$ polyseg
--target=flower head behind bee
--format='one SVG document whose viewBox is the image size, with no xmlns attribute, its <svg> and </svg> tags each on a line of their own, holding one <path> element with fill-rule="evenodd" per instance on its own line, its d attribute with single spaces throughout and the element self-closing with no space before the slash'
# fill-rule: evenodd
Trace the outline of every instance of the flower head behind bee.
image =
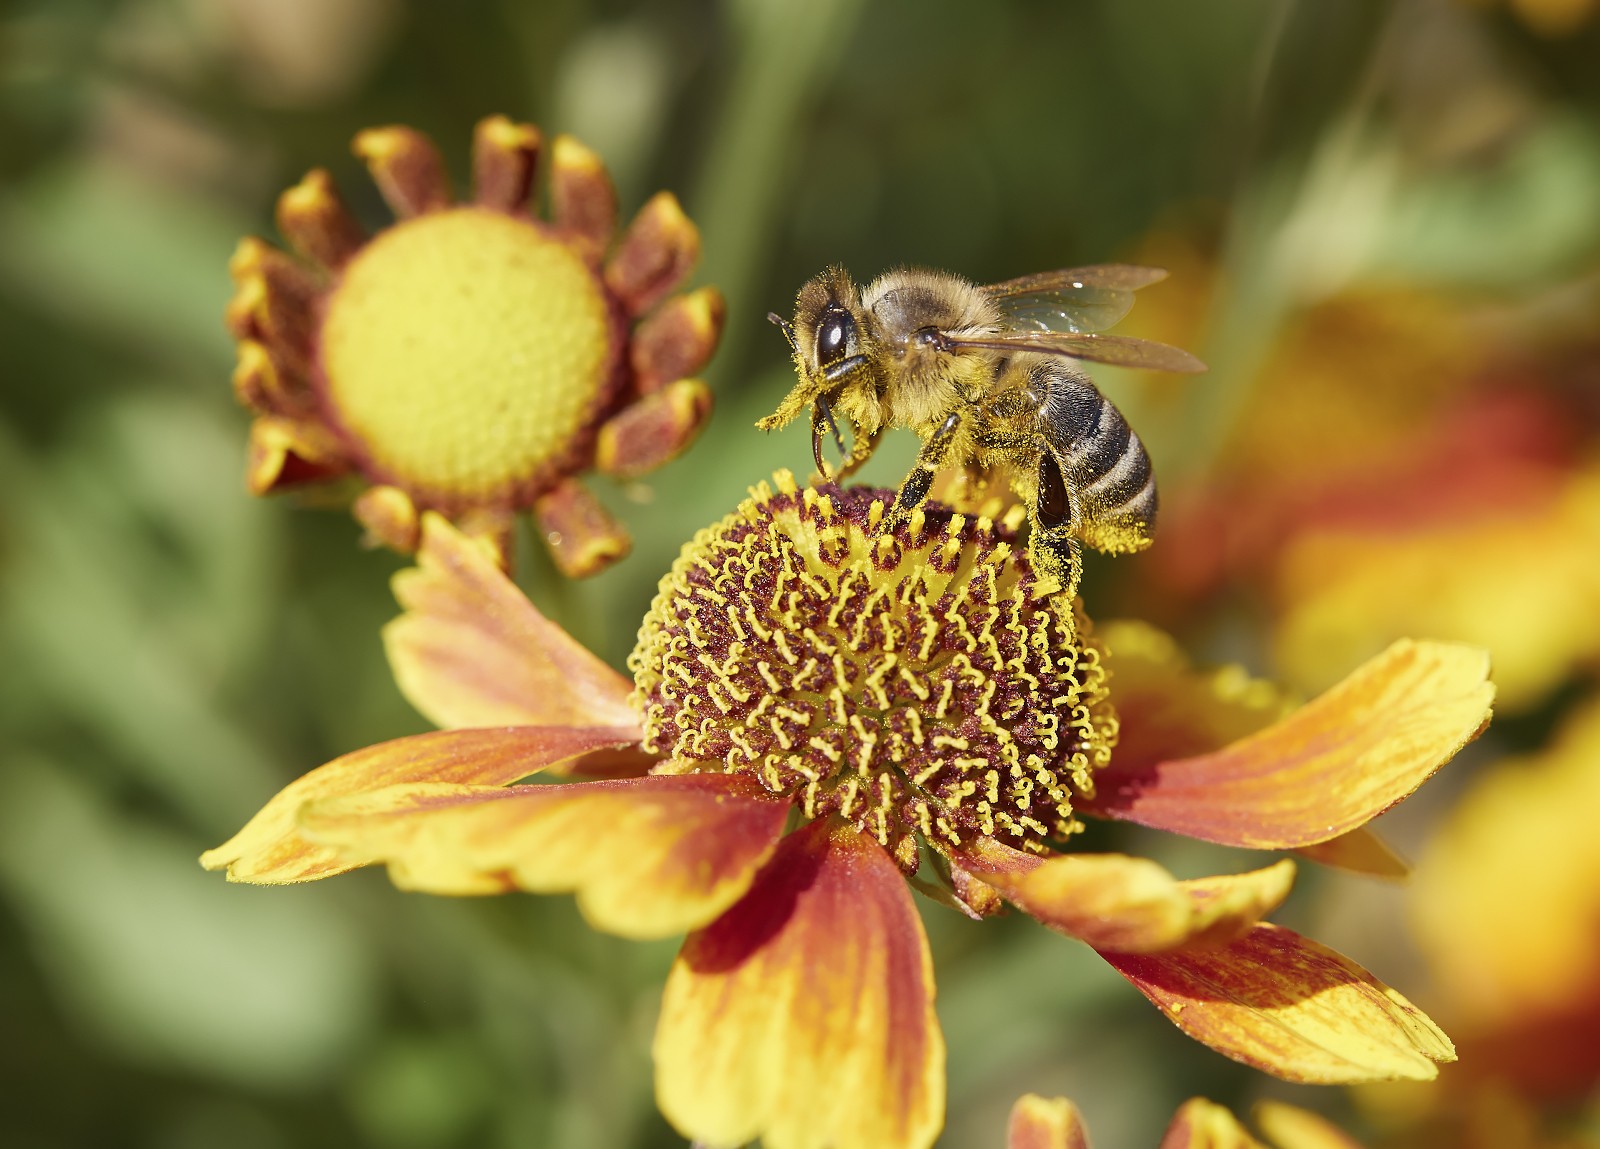
<svg viewBox="0 0 1600 1149">
<path fill-rule="evenodd" d="M 600 159 L 568 136 L 550 144 L 552 221 L 539 220 L 528 209 L 543 141 L 538 129 L 493 116 L 477 125 L 471 202 L 452 203 L 442 161 L 429 140 L 401 126 L 364 131 L 354 141 L 398 220 L 370 240 L 342 204 L 326 171 L 314 171 L 278 201 L 278 223 L 299 259 L 252 238 L 242 242 L 230 266 L 237 286 L 227 320 L 240 345 L 235 391 L 254 413 L 248 481 L 255 494 L 353 473 L 369 484 L 353 508 L 373 539 L 408 552 L 417 546 L 421 512 L 434 509 L 504 547 L 513 511 L 532 508 L 559 567 L 572 576 L 592 573 L 627 553 L 628 538 L 575 476 L 590 467 L 624 478 L 652 470 L 688 446 L 709 413 L 710 392 L 694 375 L 711 355 L 720 335 L 723 301 L 711 287 L 667 298 L 698 257 L 698 233 L 668 192 L 650 199 L 611 251 L 617 199 Z"/>
</svg>

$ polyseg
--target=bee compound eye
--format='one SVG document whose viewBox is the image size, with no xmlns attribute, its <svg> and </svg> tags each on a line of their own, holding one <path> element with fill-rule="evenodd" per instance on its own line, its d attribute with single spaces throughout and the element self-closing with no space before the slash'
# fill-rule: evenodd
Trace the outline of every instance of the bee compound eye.
<svg viewBox="0 0 1600 1149">
<path fill-rule="evenodd" d="M 849 312 L 843 308 L 833 307 L 824 312 L 817 329 L 817 357 L 821 365 L 829 365 L 845 356 L 854 333 L 854 322 Z"/>
</svg>

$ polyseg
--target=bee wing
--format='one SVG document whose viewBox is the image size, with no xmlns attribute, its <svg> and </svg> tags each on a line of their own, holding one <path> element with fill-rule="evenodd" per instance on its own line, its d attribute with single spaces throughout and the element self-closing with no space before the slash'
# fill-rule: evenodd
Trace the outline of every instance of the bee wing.
<svg viewBox="0 0 1600 1149">
<path fill-rule="evenodd" d="M 1133 291 L 1166 278 L 1165 270 L 1125 264 L 1105 264 L 1036 273 L 984 287 L 984 291 L 993 297 L 1008 325 L 1023 330 L 1087 333 L 1105 330 L 1120 321 L 1133 306 Z"/>
<path fill-rule="evenodd" d="M 1055 355 L 1128 367 L 1182 373 L 1198 373 L 1208 370 L 1203 362 L 1188 352 L 1165 344 L 1129 337 L 1103 334 L 1023 330 L 970 337 L 943 335 L 943 345 L 952 349 L 982 349 Z"/>
</svg>

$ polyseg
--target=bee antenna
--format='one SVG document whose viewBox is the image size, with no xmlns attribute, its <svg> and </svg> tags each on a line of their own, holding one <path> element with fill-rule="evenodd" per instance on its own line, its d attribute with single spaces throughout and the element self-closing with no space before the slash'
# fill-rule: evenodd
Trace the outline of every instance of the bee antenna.
<svg viewBox="0 0 1600 1149">
<path fill-rule="evenodd" d="M 784 319 L 776 313 L 769 312 L 767 317 L 770 322 L 779 327 L 792 350 L 798 350 L 792 325 L 789 321 Z"/>
</svg>

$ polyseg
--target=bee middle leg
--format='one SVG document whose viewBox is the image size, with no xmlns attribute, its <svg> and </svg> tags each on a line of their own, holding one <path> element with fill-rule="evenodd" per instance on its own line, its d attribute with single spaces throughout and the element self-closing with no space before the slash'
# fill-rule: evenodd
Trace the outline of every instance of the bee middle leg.
<svg viewBox="0 0 1600 1149">
<path fill-rule="evenodd" d="M 894 530 L 907 521 L 911 512 L 925 500 L 936 473 L 943 464 L 952 439 L 961 424 L 960 412 L 952 412 L 924 443 L 918 454 L 914 466 L 900 487 L 893 507 L 883 521 L 881 529 L 886 532 Z"/>
</svg>

